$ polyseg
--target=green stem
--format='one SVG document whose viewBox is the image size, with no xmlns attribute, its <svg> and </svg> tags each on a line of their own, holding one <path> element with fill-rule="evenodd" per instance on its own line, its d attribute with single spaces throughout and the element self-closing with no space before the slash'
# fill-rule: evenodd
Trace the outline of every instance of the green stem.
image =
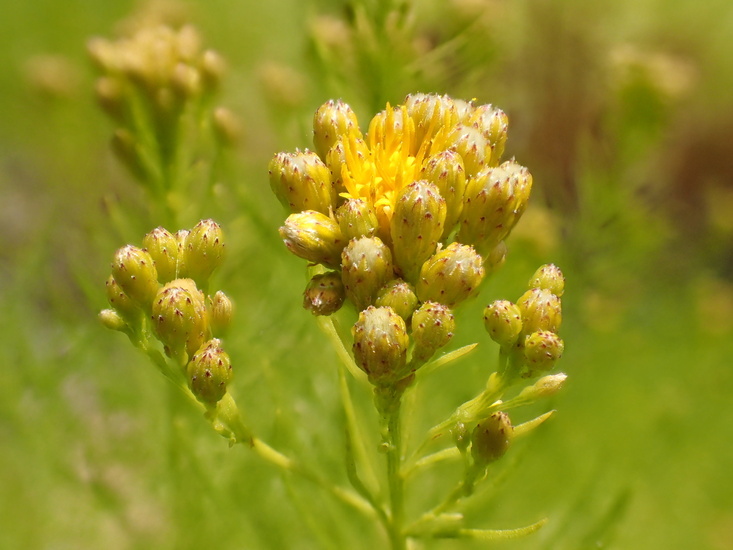
<svg viewBox="0 0 733 550">
<path fill-rule="evenodd" d="M 401 470 L 402 462 L 401 404 L 401 395 L 398 395 L 387 412 L 387 470 L 390 500 L 391 517 L 388 531 L 392 550 L 406 550 L 406 538 L 403 531 L 404 519 L 404 477 Z"/>
</svg>

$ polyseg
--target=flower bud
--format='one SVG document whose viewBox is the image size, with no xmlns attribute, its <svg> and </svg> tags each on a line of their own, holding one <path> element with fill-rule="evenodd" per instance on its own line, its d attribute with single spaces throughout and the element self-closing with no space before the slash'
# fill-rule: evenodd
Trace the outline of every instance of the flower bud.
<svg viewBox="0 0 733 550">
<path fill-rule="evenodd" d="M 280 201 L 292 213 L 310 210 L 317 211 L 325 215 L 335 206 L 336 198 L 335 190 L 331 183 L 331 174 L 328 168 L 317 154 L 306 150 L 305 152 L 287 153 L 283 152 L 276 154 L 269 165 L 269 172 L 271 188 Z"/>
<path fill-rule="evenodd" d="M 470 120 L 473 125 L 478 128 L 488 141 L 490 148 L 490 153 L 487 149 L 487 161 L 489 153 L 491 157 L 489 163 L 490 167 L 498 165 L 500 159 L 503 154 L 508 132 L 508 117 L 503 111 L 489 104 L 483 105 L 477 106 L 471 116 Z"/>
<path fill-rule="evenodd" d="M 131 245 L 127 245 L 116 252 L 112 265 L 112 276 L 124 293 L 134 302 L 145 311 L 149 311 L 153 300 L 158 290 L 157 270 L 151 255 L 141 249 Z"/>
<path fill-rule="evenodd" d="M 521 312 L 518 306 L 507 300 L 497 300 L 486 307 L 483 316 L 485 327 L 491 338 L 496 342 L 502 346 L 510 346 L 514 344 L 522 329 Z"/>
<path fill-rule="evenodd" d="M 440 251 L 427 260 L 422 266 L 416 288 L 418 298 L 422 301 L 431 301 L 438 302 L 452 308 L 477 292 L 485 273 L 481 256 L 470 246 L 452 242 L 448 247 Z"/>
<path fill-rule="evenodd" d="M 238 143 L 241 139 L 243 134 L 242 123 L 235 113 L 229 109 L 224 107 L 218 107 L 213 110 L 211 122 L 214 134 L 219 144 L 223 146 L 230 147 Z"/>
<path fill-rule="evenodd" d="M 455 319 L 450 309 L 443 304 L 427 301 L 413 313 L 411 324 L 412 328 L 412 338 L 414 342 L 413 358 L 422 363 L 430 359 L 436 351 L 447 344 L 453 336 L 455 328 Z"/>
<path fill-rule="evenodd" d="M 163 227 L 158 227 L 144 236 L 142 243 L 144 250 L 148 252 L 153 260 L 157 271 L 159 282 L 163 283 L 171 281 L 177 277 L 177 268 L 179 256 L 179 246 L 176 237 Z"/>
<path fill-rule="evenodd" d="M 341 308 L 345 299 L 345 290 L 340 275 L 335 271 L 316 275 L 310 280 L 304 292 L 303 307 L 314 315 L 319 316 L 333 314 Z"/>
<path fill-rule="evenodd" d="M 391 222 L 391 236 L 395 262 L 405 279 L 411 282 L 415 280 L 423 263 L 435 252 L 438 241 L 442 235 L 446 214 L 446 205 L 436 186 L 424 180 L 419 180 L 402 189 L 395 202 L 394 212 Z"/>
<path fill-rule="evenodd" d="M 205 286 L 214 270 L 222 265 L 224 259 L 225 247 L 224 236 L 220 226 L 210 219 L 200 221 L 186 236 L 180 258 L 179 271 L 181 275 L 193 279 L 201 286 Z"/>
<path fill-rule="evenodd" d="M 544 331 L 557 332 L 560 326 L 562 319 L 561 303 L 559 298 L 550 291 L 545 289 L 535 288 L 524 293 L 517 303 L 518 306 L 521 311 L 522 321 L 522 335 L 526 336 L 537 331 Z"/>
<path fill-rule="evenodd" d="M 142 310 L 139 305 L 132 300 L 121 288 L 112 275 L 106 280 L 106 291 L 108 302 L 112 307 L 128 324 L 133 325 L 138 323 L 142 315 Z"/>
<path fill-rule="evenodd" d="M 375 235 L 378 228 L 378 221 L 375 213 L 373 209 L 366 201 L 359 199 L 349 199 L 342 204 L 335 212 L 335 216 L 340 228 L 345 241 L 364 236 L 370 237 Z"/>
<path fill-rule="evenodd" d="M 415 126 L 415 141 L 416 147 L 412 154 L 416 154 L 423 142 L 431 140 L 441 128 L 448 127 L 455 122 L 457 115 L 454 101 L 447 95 L 417 93 L 406 96 L 404 103 L 408 114 L 413 119 Z"/>
<path fill-rule="evenodd" d="M 447 150 L 437 154 L 430 158 L 422 169 L 421 176 L 435 185 L 446 202 L 446 216 L 442 238 L 445 239 L 450 233 L 458 222 L 462 211 L 466 182 L 465 172 L 461 156 L 453 150 Z"/>
<path fill-rule="evenodd" d="M 338 224 L 331 218 L 317 211 L 309 210 L 292 214 L 286 219 L 285 224 L 278 231 L 288 249 L 297 256 L 315 264 L 322 264 L 332 268 L 337 268 L 340 263 L 341 253 L 344 243 Z"/>
<path fill-rule="evenodd" d="M 545 264 L 536 271 L 529 282 L 529 288 L 539 288 L 548 290 L 558 297 L 561 297 L 564 291 L 565 279 L 560 269 L 553 264 Z"/>
<path fill-rule="evenodd" d="M 539 379 L 532 385 L 524 388 L 520 393 L 518 397 L 533 401 L 542 398 L 551 397 L 561 390 L 567 378 L 567 374 L 562 373 L 551 375 L 547 375 Z"/>
<path fill-rule="evenodd" d="M 413 287 L 408 283 L 401 279 L 397 278 L 390 281 L 379 290 L 374 305 L 378 307 L 382 307 L 389 306 L 406 321 L 411 317 L 418 303 L 418 300 Z"/>
<path fill-rule="evenodd" d="M 389 307 L 376 307 L 370 306 L 359 314 L 359 317 L 352 330 L 354 341 L 352 349 L 356 363 L 368 376 L 371 383 L 377 385 L 388 385 L 397 381 L 403 373 L 406 362 L 406 355 L 409 341 L 404 320 Z"/>
<path fill-rule="evenodd" d="M 233 371 L 229 355 L 221 348 L 219 339 L 212 339 L 200 347 L 192 357 L 186 369 L 190 389 L 200 402 L 210 405 L 214 405 L 226 394 L 227 386 L 232 379 Z"/>
<path fill-rule="evenodd" d="M 467 183 L 458 239 L 462 242 L 475 245 L 480 252 L 486 254 L 500 242 L 507 237 L 526 208 L 532 183 L 532 178 L 527 169 L 512 162 L 507 162 L 498 167 L 484 170 Z"/>
<path fill-rule="evenodd" d="M 474 177 L 486 166 L 490 160 L 490 153 L 488 156 L 486 152 L 491 150 L 489 143 L 480 130 L 470 125 L 457 124 L 446 138 L 447 148 L 454 150 L 460 155 L 463 161 L 465 172 L 467 177 Z"/>
<path fill-rule="evenodd" d="M 118 331 L 122 331 L 126 329 L 128 325 L 119 313 L 113 309 L 103 309 L 98 315 L 100 322 L 107 328 Z"/>
<path fill-rule="evenodd" d="M 233 303 L 229 297 L 222 291 L 217 291 L 212 298 L 209 298 L 209 310 L 211 330 L 213 334 L 220 335 L 225 334 L 231 323 L 234 307 Z"/>
<path fill-rule="evenodd" d="M 227 69 L 227 63 L 216 50 L 206 49 L 201 56 L 200 69 L 204 85 L 207 90 L 213 90 L 218 87 Z"/>
<path fill-rule="evenodd" d="M 513 427 L 508 415 L 503 412 L 496 412 L 486 419 L 477 424 L 472 433 L 472 443 L 471 452 L 475 462 L 478 465 L 486 465 L 499 459 L 505 454 L 510 445 L 513 433 Z"/>
<path fill-rule="evenodd" d="M 153 304 L 151 317 L 154 331 L 162 343 L 168 356 L 183 360 L 195 352 L 209 337 L 209 323 L 203 294 L 191 279 L 176 279 L 163 286 L 158 292 Z"/>
<path fill-rule="evenodd" d="M 340 100 L 330 100 L 319 107 L 314 116 L 313 127 L 313 140 L 316 152 L 324 162 L 329 151 L 339 139 L 342 136 L 354 132 L 361 138 L 361 133 L 359 129 L 356 115 L 349 105 Z"/>
<path fill-rule="evenodd" d="M 379 290 L 394 277 L 391 250 L 377 237 L 363 237 L 350 241 L 343 250 L 341 258 L 342 274 L 346 295 L 356 307 L 360 311 L 373 304 Z"/>
<path fill-rule="evenodd" d="M 526 360 L 526 364 L 529 371 L 528 375 L 533 376 L 539 373 L 551 370 L 562 356 L 564 349 L 564 345 L 563 341 L 556 333 L 547 331 L 537 331 L 526 337 L 524 345 L 524 355 Z"/>
</svg>

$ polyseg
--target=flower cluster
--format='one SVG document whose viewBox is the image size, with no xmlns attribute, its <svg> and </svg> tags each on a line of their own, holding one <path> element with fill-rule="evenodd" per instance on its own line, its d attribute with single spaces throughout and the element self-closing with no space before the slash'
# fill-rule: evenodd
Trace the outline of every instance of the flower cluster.
<svg viewBox="0 0 733 550">
<path fill-rule="evenodd" d="M 206 296 L 210 276 L 224 259 L 225 244 L 221 228 L 211 220 L 203 220 L 190 230 L 181 230 L 174 234 L 159 226 L 144 237 L 141 248 L 129 244 L 116 252 L 112 264 L 112 273 L 106 283 L 108 300 L 111 308 L 101 311 L 100 316 L 103 323 L 110 328 L 124 332 L 140 347 L 147 349 L 151 336 L 162 344 L 165 354 L 180 366 L 194 395 L 204 404 L 214 405 L 221 399 L 232 376 L 232 368 L 228 354 L 222 349 L 221 342 L 216 336 L 225 332 L 232 318 L 232 302 L 222 291 Z"/>
<path fill-rule="evenodd" d="M 328 101 L 317 110 L 314 119 L 314 152 L 277 153 L 269 165 L 271 188 L 290 214 L 279 231 L 290 252 L 325 269 L 309 282 L 305 292 L 304 306 L 316 315 L 330 315 L 348 300 L 360 314 L 353 330 L 355 359 L 374 385 L 383 386 L 409 380 L 413 373 L 451 339 L 454 327 L 452 309 L 475 294 L 485 276 L 502 265 L 506 251 L 504 241 L 526 208 L 533 180 L 527 169 L 512 160 L 501 162 L 507 135 L 507 117 L 501 109 L 433 94 L 410 94 L 402 105 L 387 108 L 372 119 L 364 136 L 352 108 L 340 101 Z"/>
<path fill-rule="evenodd" d="M 186 115 L 196 115 L 198 111 L 208 106 L 211 97 L 218 88 L 225 70 L 223 59 L 216 51 L 202 48 L 201 39 L 196 28 L 188 24 L 177 29 L 161 24 L 141 26 L 133 35 L 114 41 L 95 37 L 88 42 L 88 49 L 91 57 L 101 74 L 97 81 L 95 90 L 99 104 L 118 126 L 112 141 L 115 153 L 136 178 L 147 183 L 152 182 L 164 187 L 168 184 L 162 166 L 175 162 L 181 136 L 181 123 Z M 218 137 L 226 141 L 234 138 L 237 132 L 237 122 L 231 112 L 220 106 L 213 111 L 210 122 Z M 188 128 L 189 133 L 199 130 Z M 198 124 L 205 118 L 199 116 Z"/>
</svg>

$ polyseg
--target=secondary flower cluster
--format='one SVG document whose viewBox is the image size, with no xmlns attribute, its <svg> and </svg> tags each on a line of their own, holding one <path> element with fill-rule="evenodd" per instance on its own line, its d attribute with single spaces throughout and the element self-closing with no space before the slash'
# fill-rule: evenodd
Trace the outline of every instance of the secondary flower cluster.
<svg viewBox="0 0 733 550">
<path fill-rule="evenodd" d="M 129 244 L 116 252 L 112 264 L 112 273 L 106 283 L 108 301 L 111 307 L 99 313 L 102 322 L 110 328 L 127 333 L 133 341 L 142 347 L 146 346 L 150 331 L 162 343 L 165 354 L 180 366 L 194 395 L 203 403 L 213 405 L 221 399 L 232 376 L 232 368 L 228 354 L 222 349 L 220 340 L 214 336 L 224 333 L 229 324 L 232 314 L 232 302 L 221 290 L 208 297 L 203 290 L 208 288 L 209 279 L 215 269 L 220 266 L 224 258 L 225 243 L 220 227 L 211 220 L 203 220 L 190 230 L 181 230 L 174 234 L 159 226 L 144 237 L 141 248 Z"/>
<path fill-rule="evenodd" d="M 294 254 L 327 270 L 313 277 L 305 291 L 304 306 L 316 315 L 334 314 L 348 299 L 360 313 L 353 330 L 355 359 L 374 385 L 387 386 L 410 380 L 413 373 L 451 339 L 454 328 L 452 309 L 476 293 L 484 277 L 503 263 L 506 250 L 504 242 L 526 208 L 532 184 L 530 172 L 512 160 L 500 162 L 507 134 L 507 116 L 499 109 L 438 95 L 410 94 L 402 106 L 388 106 L 371 120 L 366 135 L 362 134 L 354 111 L 342 101 L 328 101 L 317 110 L 314 119 L 314 152 L 277 153 L 269 167 L 271 189 L 290 213 L 279 233 L 288 249 Z"/>
</svg>

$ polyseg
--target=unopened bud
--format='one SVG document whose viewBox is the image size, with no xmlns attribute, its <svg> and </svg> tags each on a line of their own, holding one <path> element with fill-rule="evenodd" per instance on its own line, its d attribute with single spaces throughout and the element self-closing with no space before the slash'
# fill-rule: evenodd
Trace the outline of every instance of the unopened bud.
<svg viewBox="0 0 733 550">
<path fill-rule="evenodd" d="M 341 230 L 343 236 L 346 241 L 364 236 L 370 237 L 375 235 L 378 228 L 378 221 L 375 213 L 373 209 L 366 201 L 359 199 L 349 199 L 342 204 L 335 212 L 335 216 Z"/>
<path fill-rule="evenodd" d="M 206 90 L 214 90 L 218 87 L 227 69 L 227 65 L 225 61 L 218 52 L 209 49 L 203 52 L 200 63 L 201 74 Z"/>
<path fill-rule="evenodd" d="M 546 372 L 552 369 L 563 354 L 564 348 L 563 340 L 556 333 L 547 331 L 537 331 L 526 337 L 524 345 L 524 354 L 526 361 L 526 365 L 529 371 L 529 376 L 533 376 L 539 373 Z"/>
<path fill-rule="evenodd" d="M 474 429 L 472 435 L 472 443 L 471 452 L 475 462 L 478 465 L 485 465 L 495 461 L 502 457 L 508 449 L 511 443 L 513 432 L 513 427 L 508 415 L 503 412 L 496 412 L 486 419 L 478 423 Z"/>
<path fill-rule="evenodd" d="M 542 398 L 551 397 L 561 390 L 564 385 L 568 375 L 561 373 L 552 375 L 547 375 L 539 379 L 532 385 L 524 388 L 520 393 L 518 397 L 533 401 Z"/>
<path fill-rule="evenodd" d="M 491 158 L 489 162 L 490 167 L 498 165 L 500 159 L 503 154 L 507 137 L 508 127 L 508 118 L 504 111 L 489 104 L 476 107 L 471 117 L 470 122 L 477 127 L 488 140 L 490 147 L 490 154 Z M 489 150 L 487 150 L 487 159 L 488 161 Z"/>
<path fill-rule="evenodd" d="M 549 290 L 537 288 L 526 291 L 520 298 L 517 303 L 522 315 L 522 334 L 526 336 L 538 331 L 544 331 L 557 332 L 562 322 L 562 316 L 561 303 L 559 298 Z"/>
<path fill-rule="evenodd" d="M 341 258 L 342 278 L 347 296 L 356 307 L 360 311 L 373 304 L 379 290 L 394 277 L 391 250 L 377 237 L 362 237 L 350 241 L 344 249 Z"/>
<path fill-rule="evenodd" d="M 190 389 L 199 401 L 209 405 L 214 405 L 226 394 L 227 386 L 233 377 L 233 370 L 229 356 L 221 347 L 219 339 L 212 339 L 198 349 L 187 366 L 186 370 Z"/>
<path fill-rule="evenodd" d="M 398 278 L 390 281 L 379 290 L 374 305 L 378 307 L 389 306 L 406 321 L 411 317 L 418 303 L 418 300 L 413 287 L 408 283 L 403 280 Z"/>
<path fill-rule="evenodd" d="M 455 126 L 447 138 L 447 147 L 456 151 L 461 157 L 463 161 L 466 176 L 470 178 L 475 176 L 484 168 L 485 168 L 490 160 L 490 154 L 487 156 L 487 148 L 490 152 L 490 145 L 488 141 L 481 131 L 473 126 L 461 124 Z"/>
<path fill-rule="evenodd" d="M 507 300 L 499 300 L 492 303 L 485 308 L 483 317 L 486 330 L 494 341 L 503 346 L 510 346 L 514 344 L 522 329 L 521 312 L 518 306 Z"/>
<path fill-rule="evenodd" d="M 352 350 L 357 364 L 368 376 L 370 381 L 376 385 L 388 385 L 397 381 L 404 372 L 407 349 L 409 341 L 404 320 L 389 307 L 377 307 L 370 306 L 359 314 L 359 317 L 352 330 L 354 341 Z"/>
<path fill-rule="evenodd" d="M 176 279 L 163 286 L 159 291 L 153 303 L 151 319 L 155 333 L 164 345 L 165 350 L 168 355 L 181 360 L 193 354 L 209 338 L 209 323 L 203 294 L 191 279 Z"/>
<path fill-rule="evenodd" d="M 194 279 L 200 286 L 205 286 L 214 270 L 221 266 L 224 260 L 225 248 L 224 236 L 221 227 L 210 218 L 199 222 L 189 233 L 186 237 L 180 259 L 179 269 L 180 275 Z"/>
<path fill-rule="evenodd" d="M 239 142 L 242 136 L 243 132 L 241 123 L 239 119 L 230 109 L 223 107 L 218 107 L 213 111 L 212 120 L 212 127 L 215 135 L 219 143 L 223 146 L 232 146 Z"/>
<path fill-rule="evenodd" d="M 103 309 L 98 315 L 100 322 L 107 328 L 118 331 L 122 331 L 127 328 L 127 324 L 120 314 L 115 309 Z"/>
<path fill-rule="evenodd" d="M 282 204 L 290 211 L 294 213 L 309 210 L 314 210 L 326 215 L 335 206 L 336 198 L 335 190 L 331 183 L 331 174 L 328 168 L 315 152 L 306 152 L 287 153 L 283 152 L 276 154 L 269 165 L 270 184 L 273 191 Z"/>
<path fill-rule="evenodd" d="M 465 172 L 462 158 L 456 151 L 446 150 L 431 157 L 421 171 L 421 177 L 435 184 L 446 203 L 446 217 L 444 225 L 443 238 L 448 236 L 458 222 L 462 211 L 466 182 Z"/>
<path fill-rule="evenodd" d="M 176 237 L 163 227 L 159 227 L 149 232 L 143 239 L 142 244 L 144 248 L 151 256 L 155 264 L 158 275 L 159 282 L 165 283 L 177 278 L 177 268 L 179 256 L 179 246 Z"/>
<path fill-rule="evenodd" d="M 214 335 L 222 335 L 226 333 L 231 323 L 234 307 L 232 300 L 222 291 L 217 291 L 212 298 L 209 299 L 209 305 L 211 330 Z"/>
<path fill-rule="evenodd" d="M 135 325 L 139 322 L 142 315 L 142 310 L 140 306 L 129 297 L 119 285 L 112 275 L 106 280 L 106 291 L 108 302 L 113 309 L 130 325 Z"/>
<path fill-rule="evenodd" d="M 317 211 L 309 210 L 292 214 L 286 219 L 285 224 L 278 231 L 288 249 L 297 256 L 315 264 L 321 264 L 333 268 L 337 268 L 341 260 L 341 252 L 345 243 L 337 223 L 332 218 Z"/>
<path fill-rule="evenodd" d="M 459 303 L 469 298 L 477 292 L 485 273 L 481 256 L 470 246 L 452 242 L 449 246 L 435 254 L 423 264 L 416 287 L 418 298 L 422 301 L 432 301 L 441 303 L 449 307 L 454 307 Z"/>
<path fill-rule="evenodd" d="M 423 303 L 421 307 L 414 312 L 411 323 L 412 329 L 412 336 L 414 343 L 413 358 L 422 363 L 430 359 L 436 351 L 447 344 L 451 339 L 455 330 L 455 319 L 450 308 L 442 304 L 428 301 Z"/>
<path fill-rule="evenodd" d="M 512 162 L 507 162 L 498 167 L 482 171 L 468 182 L 466 189 L 460 230 L 457 238 L 462 242 L 475 245 L 481 253 L 487 253 L 508 236 L 526 208 L 532 184 L 532 178 L 527 169 Z"/>
<path fill-rule="evenodd" d="M 408 113 L 415 123 L 415 149 L 412 154 L 416 153 L 418 148 L 426 141 L 430 141 L 443 127 L 448 127 L 456 121 L 457 115 L 454 100 L 446 95 L 417 93 L 406 96 L 404 103 Z"/>
<path fill-rule="evenodd" d="M 112 265 L 112 275 L 115 281 L 129 298 L 145 311 L 149 311 L 153 300 L 158 290 L 157 270 L 151 255 L 139 248 L 131 245 L 127 245 L 116 252 Z"/>
<path fill-rule="evenodd" d="M 405 279 L 411 282 L 415 281 L 422 265 L 436 250 L 437 244 L 442 235 L 446 214 L 446 205 L 436 186 L 424 180 L 419 180 L 403 188 L 396 199 L 394 213 L 391 220 L 391 236 L 395 262 Z"/>
<path fill-rule="evenodd" d="M 341 308 L 345 299 L 345 290 L 340 275 L 335 271 L 316 275 L 309 281 L 304 292 L 303 307 L 314 315 L 319 316 L 325 316 L 333 314 Z"/>
<path fill-rule="evenodd" d="M 316 152 L 324 162 L 329 151 L 340 138 L 353 132 L 359 137 L 361 136 L 356 115 L 349 105 L 340 100 L 330 100 L 319 107 L 314 116 L 313 125 L 313 140 Z"/>
<path fill-rule="evenodd" d="M 539 288 L 548 290 L 560 298 L 564 291 L 565 279 L 560 269 L 553 264 L 547 264 L 540 267 L 533 275 L 529 282 L 529 288 Z"/>
</svg>

